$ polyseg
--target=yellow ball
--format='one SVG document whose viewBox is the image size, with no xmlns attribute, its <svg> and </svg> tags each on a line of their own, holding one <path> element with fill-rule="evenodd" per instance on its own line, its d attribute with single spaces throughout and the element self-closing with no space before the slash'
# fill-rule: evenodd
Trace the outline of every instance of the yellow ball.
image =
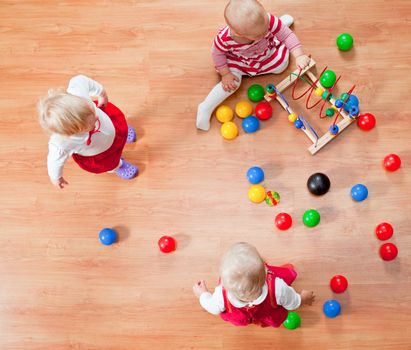
<svg viewBox="0 0 411 350">
<path fill-rule="evenodd" d="M 244 118 L 251 115 L 253 110 L 253 107 L 251 103 L 245 100 L 243 101 L 241 101 L 236 104 L 235 109 L 236 115 L 241 118 Z"/>
<path fill-rule="evenodd" d="M 266 197 L 266 192 L 263 186 L 259 185 L 253 185 L 249 188 L 248 195 L 249 199 L 254 203 L 260 203 L 264 201 Z"/>
<path fill-rule="evenodd" d="M 289 114 L 288 118 L 289 122 L 293 123 L 297 120 L 298 116 L 294 113 L 290 114 Z"/>
<path fill-rule="evenodd" d="M 320 97 L 321 97 L 324 92 L 325 91 L 321 88 L 317 87 L 314 91 L 315 96 Z"/>
<path fill-rule="evenodd" d="M 222 106 L 219 106 L 216 112 L 216 116 L 218 120 L 222 123 L 224 123 L 232 120 L 234 116 L 234 113 L 231 107 L 224 105 L 220 105 Z"/>
<path fill-rule="evenodd" d="M 231 140 L 237 137 L 238 135 L 238 129 L 237 125 L 233 122 L 229 121 L 222 124 L 220 131 L 222 136 L 227 140 Z"/>
</svg>

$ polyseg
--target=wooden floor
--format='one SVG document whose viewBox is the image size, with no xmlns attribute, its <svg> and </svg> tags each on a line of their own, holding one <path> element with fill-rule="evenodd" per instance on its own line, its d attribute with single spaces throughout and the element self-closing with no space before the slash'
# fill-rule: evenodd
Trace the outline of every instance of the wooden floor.
<svg viewBox="0 0 411 350">
<path fill-rule="evenodd" d="M 263 1 L 266 8 L 276 14 L 289 13 L 295 16 L 294 30 L 321 69 L 326 65 L 342 76 L 340 92 L 356 83 L 361 109 L 376 114 L 378 127 L 366 134 L 353 125 L 313 158 L 308 152 L 309 140 L 287 122 L 286 113 L 274 104 L 274 115 L 254 136 L 242 133 L 232 143 L 222 139 L 215 119 L 208 134 L 195 129 L 196 107 L 217 80 L 210 56 L 210 45 L 217 30 L 223 23 L 224 1 L 211 0 L 99 1 L 0 1 L 0 135 L 0 349 L 6 350 L 242 349 L 411 349 L 411 243 L 410 228 L 411 164 L 409 88 L 411 13 L 409 1 L 301 1 L 283 2 Z M 110 100 L 121 108 L 138 131 L 139 141 L 125 150 L 125 158 L 136 163 L 142 171 L 137 180 L 126 182 L 108 174 L 97 176 L 83 172 L 69 160 L 64 173 L 70 185 L 62 191 L 50 185 L 46 170 L 47 137 L 38 125 L 34 104 L 51 87 L 65 86 L 70 77 L 82 72 L 105 84 Z M 217 281 L 219 260 L 223 251 L 237 240 L 253 243 L 272 264 L 293 263 L 300 273 L 294 287 L 314 290 L 318 298 L 314 306 L 299 309 L 303 324 L 299 330 L 248 328 L 236 328 L 203 311 L 191 291 L 194 281 L 204 278 L 212 289 Z M 265 187 L 279 192 L 283 201 L 275 208 L 248 202 L 245 172 L 252 165 L 261 165 L 266 173 Z M 376 225 L 384 220 L 393 223 L 399 255 L 395 261 L 385 263 L 377 256 L 380 243 L 373 232 Z M 311 197 L 305 186 L 308 175 L 318 171 L 327 173 L 333 184 L 330 192 L 322 198 Z M 245 96 L 250 83 L 279 82 L 285 75 L 244 79 L 242 88 L 227 102 L 232 106 Z M 347 294 L 333 295 L 327 284 L 336 273 L 347 275 L 350 284 Z M 380 166 L 384 155 L 394 152 L 402 156 L 403 166 L 397 173 L 388 173 Z M 158 252 L 157 239 L 164 234 L 176 236 L 179 249 L 168 256 Z M 327 320 L 322 312 L 322 303 L 329 298 L 336 298 L 342 303 L 342 316 Z M 315 229 L 305 228 L 300 220 L 304 210 L 316 207 L 322 215 L 321 224 Z M 107 226 L 119 231 L 120 241 L 109 248 L 98 243 L 98 231 Z M 335 37 L 345 30 L 355 37 L 355 48 L 346 54 L 336 50 Z M 273 217 L 282 210 L 293 215 L 294 225 L 288 232 L 280 232 L 274 228 Z M 371 195 L 364 203 L 353 203 L 348 192 L 354 183 L 366 183 Z M 305 110 L 304 101 L 290 102 L 320 130 L 326 130 L 330 124 Z"/>
</svg>

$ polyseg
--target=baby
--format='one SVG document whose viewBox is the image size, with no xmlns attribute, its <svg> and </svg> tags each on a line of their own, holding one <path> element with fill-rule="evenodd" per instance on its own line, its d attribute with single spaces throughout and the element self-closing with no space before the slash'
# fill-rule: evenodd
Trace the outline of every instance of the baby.
<svg viewBox="0 0 411 350">
<path fill-rule="evenodd" d="M 38 107 L 41 126 L 50 134 L 49 145 L 49 151 L 47 160 L 49 177 L 54 185 L 62 189 L 68 183 L 63 176 L 63 168 L 70 155 L 82 169 L 92 173 L 115 172 L 120 178 L 129 180 L 137 176 L 138 168 L 121 158 L 122 152 L 126 143 L 132 143 L 136 141 L 136 134 L 133 127 L 128 126 L 124 115 L 117 107 L 108 102 L 108 98 L 105 90 L 101 84 L 83 75 L 79 75 L 72 78 L 68 85 L 67 92 L 62 89 L 50 90 L 47 96 L 40 100 Z M 91 97 L 96 97 L 97 101 L 93 102 Z"/>
<path fill-rule="evenodd" d="M 293 22 L 293 18 L 287 14 L 279 18 L 267 12 L 257 0 L 231 0 L 226 7 L 224 14 L 227 26 L 220 30 L 214 40 L 212 51 L 212 57 L 217 71 L 221 76 L 221 82 L 214 87 L 203 102 L 198 107 L 196 124 L 198 129 L 207 131 L 210 127 L 210 120 L 213 110 L 234 92 L 241 85 L 242 75 L 253 76 L 270 73 L 279 74 L 285 70 L 289 63 L 289 54 L 293 54 L 298 68 L 303 69 L 309 65 L 311 59 L 302 51 L 301 44 L 296 36 L 289 28 Z"/>
<path fill-rule="evenodd" d="M 220 265 L 220 282 L 212 295 L 208 290 L 204 281 L 197 282 L 193 287 L 194 294 L 199 298 L 201 306 L 210 313 L 220 315 L 222 319 L 237 326 L 245 326 L 252 323 L 265 327 L 279 327 L 287 318 L 288 310 L 294 310 L 304 304 L 312 305 L 315 297 L 313 292 L 304 290 L 299 295 L 290 285 L 295 279 L 297 274 L 291 265 L 285 265 L 281 267 L 272 266 L 265 264 L 255 247 L 247 243 L 235 243 L 225 254 Z"/>
</svg>

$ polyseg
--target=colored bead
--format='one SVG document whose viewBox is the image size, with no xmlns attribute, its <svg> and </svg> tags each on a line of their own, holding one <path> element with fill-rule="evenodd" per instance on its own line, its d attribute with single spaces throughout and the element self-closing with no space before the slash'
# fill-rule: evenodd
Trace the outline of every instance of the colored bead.
<svg viewBox="0 0 411 350">
<path fill-rule="evenodd" d="M 359 113 L 359 110 L 357 106 L 352 106 L 349 112 L 350 116 L 356 117 Z"/>
<path fill-rule="evenodd" d="M 339 131 L 339 127 L 335 124 L 334 124 L 330 126 L 329 130 L 330 134 L 335 135 L 337 135 Z"/>
<path fill-rule="evenodd" d="M 303 126 L 303 122 L 299 119 L 298 119 L 294 122 L 294 126 L 298 129 L 301 129 Z"/>
<path fill-rule="evenodd" d="M 289 122 L 294 123 L 297 119 L 298 118 L 297 114 L 293 113 L 291 114 L 289 114 L 288 118 Z"/>
<path fill-rule="evenodd" d="M 332 98 L 332 94 L 329 91 L 325 90 L 322 95 L 323 96 L 321 96 L 323 100 L 330 100 Z"/>
<path fill-rule="evenodd" d="M 333 86 L 336 80 L 336 75 L 333 71 L 329 70 L 327 70 L 321 75 L 320 80 L 321 85 L 327 88 L 329 88 Z"/>
<path fill-rule="evenodd" d="M 323 95 L 324 91 L 324 89 L 323 89 L 319 87 L 315 89 L 314 92 L 315 96 L 320 97 Z"/>
<path fill-rule="evenodd" d="M 266 87 L 266 92 L 269 93 L 274 93 L 275 91 L 275 86 L 272 84 L 268 84 Z"/>
<path fill-rule="evenodd" d="M 326 116 L 328 117 L 332 117 L 335 113 L 334 109 L 330 108 L 329 107 L 326 111 Z"/>
<path fill-rule="evenodd" d="M 341 108 L 343 106 L 343 102 L 341 100 L 337 99 L 336 101 L 335 99 L 335 105 L 337 108 Z"/>
</svg>

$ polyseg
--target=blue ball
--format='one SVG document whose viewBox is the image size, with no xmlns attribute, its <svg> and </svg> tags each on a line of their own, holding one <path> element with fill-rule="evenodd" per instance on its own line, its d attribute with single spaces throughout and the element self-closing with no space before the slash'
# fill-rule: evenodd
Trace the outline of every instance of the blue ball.
<svg viewBox="0 0 411 350">
<path fill-rule="evenodd" d="M 351 94 L 348 100 L 349 103 L 353 106 L 354 106 L 358 107 L 359 105 L 359 100 L 357 96 Z"/>
<path fill-rule="evenodd" d="M 260 167 L 254 166 L 256 167 L 251 167 L 247 172 L 247 178 L 250 183 L 254 184 L 258 184 L 264 180 L 264 172 Z"/>
<path fill-rule="evenodd" d="M 242 126 L 243 130 L 247 133 L 252 133 L 257 131 L 260 127 L 260 123 L 259 119 L 254 116 L 249 116 L 242 120 Z"/>
<path fill-rule="evenodd" d="M 303 126 L 303 122 L 299 119 L 298 119 L 294 122 L 294 126 L 298 129 L 301 129 Z"/>
<path fill-rule="evenodd" d="M 351 195 L 354 200 L 359 202 L 365 200 L 368 196 L 368 190 L 366 186 L 362 184 L 357 184 L 353 186 L 351 190 Z"/>
<path fill-rule="evenodd" d="M 105 228 L 101 230 L 99 234 L 99 239 L 102 244 L 106 245 L 110 245 L 114 243 L 117 239 L 117 234 L 115 230 L 109 228 Z"/>
<path fill-rule="evenodd" d="M 341 311 L 341 307 L 340 303 L 336 300 L 329 300 L 325 302 L 323 306 L 323 311 L 326 316 L 330 318 L 333 318 L 339 315 Z"/>
</svg>

